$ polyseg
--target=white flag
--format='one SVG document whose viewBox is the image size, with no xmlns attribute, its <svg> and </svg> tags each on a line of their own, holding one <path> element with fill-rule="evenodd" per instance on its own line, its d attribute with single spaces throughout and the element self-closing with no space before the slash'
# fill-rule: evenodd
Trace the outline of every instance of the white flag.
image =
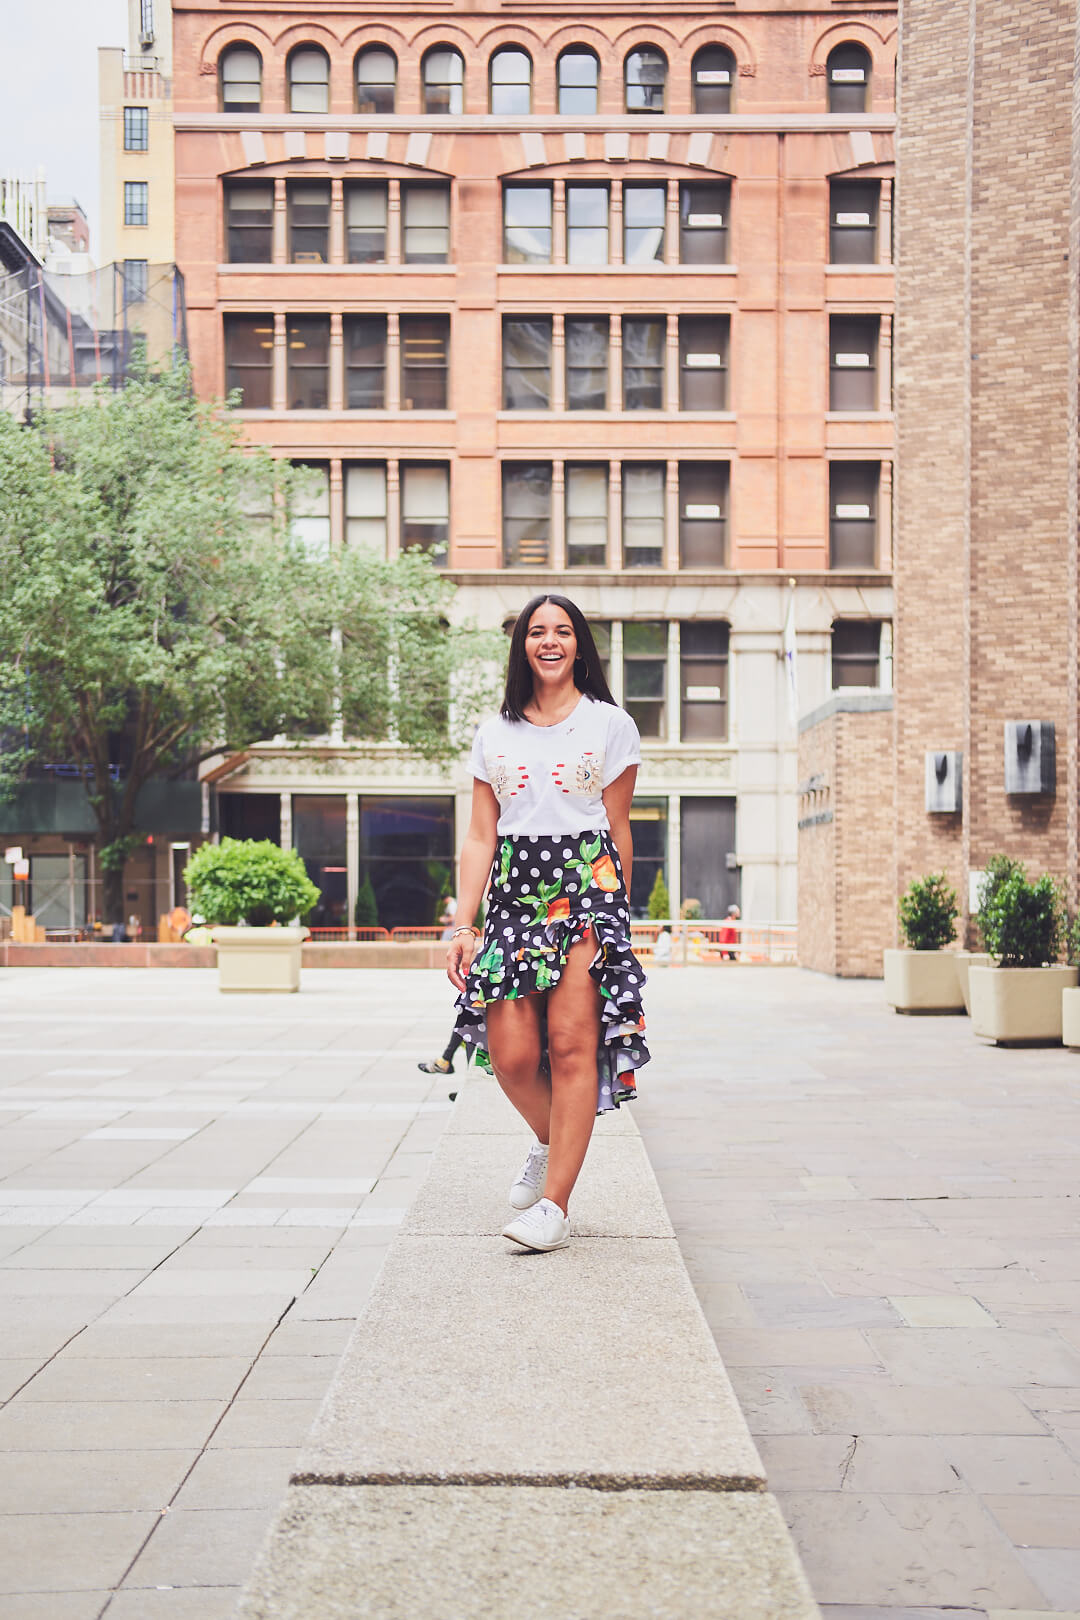
<svg viewBox="0 0 1080 1620">
<path fill-rule="evenodd" d="M 785 669 L 789 719 L 793 730 L 797 729 L 798 713 L 798 683 L 795 617 L 796 590 L 793 580 L 790 587 L 786 614 L 783 631 L 783 658 Z"/>
</svg>

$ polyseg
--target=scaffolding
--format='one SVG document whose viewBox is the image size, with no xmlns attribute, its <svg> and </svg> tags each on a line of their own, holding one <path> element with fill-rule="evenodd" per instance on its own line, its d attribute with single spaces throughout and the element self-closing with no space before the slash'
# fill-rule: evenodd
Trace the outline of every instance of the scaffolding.
<svg viewBox="0 0 1080 1620">
<path fill-rule="evenodd" d="M 186 310 L 183 277 L 176 265 L 127 260 L 81 274 L 56 274 L 34 263 L 0 277 L 0 407 L 27 420 L 44 405 L 61 405 L 75 390 L 105 384 L 118 389 L 137 371 L 159 369 L 187 355 Z"/>
</svg>

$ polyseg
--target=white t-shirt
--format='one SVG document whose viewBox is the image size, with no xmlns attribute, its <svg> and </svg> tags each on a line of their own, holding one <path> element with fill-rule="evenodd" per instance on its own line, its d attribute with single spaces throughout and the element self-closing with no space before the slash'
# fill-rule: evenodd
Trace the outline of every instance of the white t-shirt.
<svg viewBox="0 0 1080 1620">
<path fill-rule="evenodd" d="M 639 732 L 633 720 L 625 710 L 583 695 L 575 709 L 559 724 L 544 728 L 525 721 L 510 721 L 498 715 L 483 723 L 477 731 L 469 763 L 474 776 L 490 784 L 500 803 L 498 834 L 558 835 L 609 829 L 609 823 L 602 797 L 603 790 L 641 759 Z"/>
</svg>

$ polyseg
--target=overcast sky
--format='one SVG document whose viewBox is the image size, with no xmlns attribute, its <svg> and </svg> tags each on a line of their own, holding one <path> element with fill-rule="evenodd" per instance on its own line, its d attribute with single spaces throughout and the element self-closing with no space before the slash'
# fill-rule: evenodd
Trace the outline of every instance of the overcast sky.
<svg viewBox="0 0 1080 1620">
<path fill-rule="evenodd" d="M 9 0 L 0 0 L 0 31 L 5 81 L 0 102 L 0 173 L 31 177 L 39 164 L 45 169 L 50 202 L 78 198 L 91 221 L 92 251 L 96 247 L 99 185 L 98 168 L 97 46 L 127 46 L 127 0 Z"/>
</svg>

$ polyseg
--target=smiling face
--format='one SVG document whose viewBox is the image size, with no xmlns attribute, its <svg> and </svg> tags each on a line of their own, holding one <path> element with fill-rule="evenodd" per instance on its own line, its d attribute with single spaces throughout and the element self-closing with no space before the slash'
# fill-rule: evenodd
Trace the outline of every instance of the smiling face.
<svg viewBox="0 0 1080 1620">
<path fill-rule="evenodd" d="M 537 608 L 530 619 L 525 641 L 526 656 L 533 676 L 535 694 L 557 691 L 560 687 L 572 685 L 574 663 L 577 652 L 577 640 L 572 624 L 563 610 L 548 601 Z"/>
</svg>

